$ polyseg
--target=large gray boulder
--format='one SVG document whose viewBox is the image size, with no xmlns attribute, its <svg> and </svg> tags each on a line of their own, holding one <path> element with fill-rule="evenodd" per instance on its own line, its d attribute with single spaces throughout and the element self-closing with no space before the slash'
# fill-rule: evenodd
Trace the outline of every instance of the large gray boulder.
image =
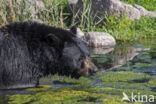
<svg viewBox="0 0 156 104">
<path fill-rule="evenodd" d="M 148 15 L 153 16 L 155 16 L 155 12 L 148 11 L 144 8 L 141 6 L 135 4 L 134 6 L 128 4 L 124 4 L 126 3 L 119 1 L 121 0 L 86 0 L 87 2 L 86 6 L 86 8 L 89 2 L 91 5 L 90 10 L 91 8 L 90 13 L 90 15 L 94 16 L 97 15 L 95 18 L 96 21 L 100 19 L 105 17 L 107 14 L 110 15 L 118 15 L 116 16 L 120 17 L 124 14 L 125 14 L 132 20 L 138 19 L 142 16 Z M 82 17 L 81 16 L 81 13 L 83 9 L 87 9 L 82 7 L 84 7 L 84 2 L 85 0 L 82 1 L 83 0 L 68 0 L 68 4 L 71 5 L 72 5 L 73 10 L 75 14 L 75 15 L 79 16 L 78 18 Z M 89 13 L 89 10 L 88 11 Z"/>
<path fill-rule="evenodd" d="M 87 46 L 96 48 L 99 47 L 110 47 L 115 45 L 116 43 L 115 39 L 114 38 L 114 37 L 107 33 L 103 32 L 88 32 L 88 33 L 83 36 L 85 37 L 82 37 L 82 39 L 87 45 Z"/>
<path fill-rule="evenodd" d="M 94 48 L 96 53 L 98 53 L 96 52 L 102 53 L 104 47 L 105 49 L 108 48 L 112 48 L 112 45 L 113 47 L 116 43 L 116 42 L 113 36 L 107 33 L 103 32 L 89 32 L 85 34 L 82 32 L 80 28 L 76 28 L 76 33 L 77 37 L 78 37 L 83 41 L 85 42 L 88 47 L 92 47 Z"/>
<path fill-rule="evenodd" d="M 119 17 L 123 16 L 125 13 L 131 20 L 138 19 L 140 18 L 140 14 L 139 10 L 135 8 L 131 5 L 126 4 L 122 2 L 119 0 L 102 0 L 96 1 L 98 0 L 93 0 L 96 5 L 92 6 L 95 7 L 93 6 L 99 7 L 97 6 L 101 7 L 98 11 L 102 12 L 103 10 L 103 13 L 106 9 L 106 13 L 107 11 L 108 15 L 113 15 L 111 16 L 116 15 Z M 100 1 L 102 2 L 99 2 Z"/>
</svg>

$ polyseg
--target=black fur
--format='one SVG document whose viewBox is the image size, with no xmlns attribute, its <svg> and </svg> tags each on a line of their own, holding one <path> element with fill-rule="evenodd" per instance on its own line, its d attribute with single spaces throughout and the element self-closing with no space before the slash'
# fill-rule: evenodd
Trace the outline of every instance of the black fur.
<svg viewBox="0 0 156 104">
<path fill-rule="evenodd" d="M 17 22 L 9 24 L 0 28 L 0 89 L 7 89 L 20 88 L 35 87 L 38 83 L 39 77 L 44 76 L 49 74 L 53 74 L 57 73 L 61 75 L 70 75 L 74 77 L 78 77 L 80 76 L 77 72 L 81 67 L 82 60 L 88 58 L 89 53 L 86 47 L 81 40 L 76 37 L 72 32 L 58 28 L 35 22 L 31 21 L 27 21 L 25 22 Z"/>
</svg>

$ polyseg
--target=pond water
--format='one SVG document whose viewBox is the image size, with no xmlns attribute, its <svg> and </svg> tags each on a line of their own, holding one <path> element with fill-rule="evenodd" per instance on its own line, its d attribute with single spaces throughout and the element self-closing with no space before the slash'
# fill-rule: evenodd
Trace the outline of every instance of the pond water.
<svg viewBox="0 0 156 104">
<path fill-rule="evenodd" d="M 96 49 L 92 50 L 93 55 L 90 57 L 92 57 L 92 61 L 100 68 L 103 70 L 121 71 L 126 71 L 141 72 L 148 73 L 152 75 L 156 75 L 156 44 L 153 40 L 153 42 L 149 42 L 147 41 L 143 44 L 127 44 L 115 46 L 114 48 L 104 49 Z M 103 52 L 108 54 L 102 54 Z"/>
<path fill-rule="evenodd" d="M 90 49 L 91 53 L 91 58 L 94 63 L 99 67 L 99 72 L 95 75 L 88 78 L 81 77 L 80 79 L 73 79 L 68 77 L 55 75 L 46 77 L 40 80 L 40 84 L 43 85 L 42 87 L 25 89 L 15 90 L 0 90 L 0 104 L 130 104 L 127 102 L 121 102 L 122 97 L 123 97 L 122 93 L 124 92 L 130 95 L 132 91 L 139 96 L 142 94 L 150 95 L 154 96 L 154 102 L 145 101 L 149 99 L 142 99 L 144 104 L 156 104 L 156 44 L 154 38 L 151 42 L 147 40 L 139 43 L 127 44 L 119 44 L 114 47 L 110 48 Z M 143 104 L 138 102 L 137 104 Z M 134 101 L 129 101 L 132 103 Z"/>
</svg>

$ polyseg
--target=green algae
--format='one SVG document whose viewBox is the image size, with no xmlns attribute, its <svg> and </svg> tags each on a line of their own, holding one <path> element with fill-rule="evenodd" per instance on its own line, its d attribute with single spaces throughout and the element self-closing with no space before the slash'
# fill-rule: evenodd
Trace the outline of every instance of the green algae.
<svg viewBox="0 0 156 104">
<path fill-rule="evenodd" d="M 142 73 L 126 72 L 106 72 L 108 73 L 103 73 L 103 75 L 98 75 L 100 80 L 101 80 L 101 82 L 95 85 L 105 87 L 110 87 L 120 89 L 131 89 L 142 90 L 147 91 L 151 90 L 151 87 L 155 87 L 156 86 L 155 82 L 156 84 L 155 80 L 156 82 L 156 77 L 153 76 L 153 77 L 147 74 Z"/>
<path fill-rule="evenodd" d="M 9 104 L 130 104 L 127 102 L 122 102 L 121 100 L 123 96 L 122 93 L 124 92 L 129 95 L 133 92 L 135 94 L 139 94 L 137 93 L 144 95 L 144 94 L 149 95 L 154 95 L 156 100 L 156 92 L 151 89 L 156 87 L 156 76 L 151 76 L 147 74 L 142 73 L 126 72 L 99 72 L 93 77 L 89 78 L 85 78 L 81 77 L 80 79 L 65 78 L 64 80 L 62 79 L 58 79 L 56 80 L 63 81 L 64 81 L 72 83 L 78 83 L 75 85 L 71 85 L 71 87 L 69 88 L 57 88 L 54 90 L 50 90 L 54 88 L 52 86 L 49 90 L 49 88 L 39 87 L 41 88 L 30 88 L 25 90 L 30 91 L 36 91 L 36 93 L 31 95 L 31 94 L 22 95 L 18 94 L 12 95 L 9 96 Z M 139 103 L 136 102 L 132 104 L 141 104 L 143 103 Z M 96 80 L 98 80 L 97 83 L 92 83 Z M 84 85 L 87 84 L 89 83 L 89 86 Z M 147 80 L 145 81 L 139 81 L 141 80 Z"/>
<path fill-rule="evenodd" d="M 28 90 L 26 91 L 37 92 L 42 91 L 46 91 L 46 88 L 30 88 L 25 90 Z"/>
<path fill-rule="evenodd" d="M 63 104 L 61 103 L 66 104 L 71 104 L 75 103 L 75 104 L 82 100 L 89 98 L 96 99 L 96 98 L 101 96 L 102 95 L 94 94 L 89 94 L 89 93 L 84 91 L 80 91 L 68 89 L 62 89 L 55 91 L 56 92 L 52 91 L 40 92 L 33 95 L 24 95 L 20 96 L 18 95 L 14 95 L 10 97 L 10 100 L 14 100 L 8 103 L 12 104 L 16 103 L 17 104 L 23 104 L 27 103 L 32 104 Z M 88 101 L 86 100 L 86 102 L 90 102 Z"/>
<path fill-rule="evenodd" d="M 69 89 L 60 89 L 62 90 L 54 91 L 40 92 L 33 95 L 14 95 L 10 97 L 11 98 L 9 99 L 14 101 L 10 101 L 9 104 L 41 104 L 83 104 L 105 104 L 103 103 L 110 104 L 129 104 L 125 102 L 121 102 L 122 96 L 113 95 L 109 95 L 103 94 L 84 91 L 73 90 Z M 136 104 L 140 104 L 138 103 L 133 103 Z M 108 91 L 110 90 L 105 90 Z"/>
<path fill-rule="evenodd" d="M 51 82 L 49 83 L 53 82 L 57 82 L 55 81 L 62 83 L 62 88 L 66 88 L 67 85 L 68 88 L 71 87 L 74 89 L 85 88 L 90 86 L 91 84 L 91 80 L 88 80 L 90 79 L 83 77 L 78 78 L 80 79 L 75 79 L 70 77 L 64 76 L 58 76 L 57 74 L 55 75 L 51 75 L 47 77 L 43 78 L 42 77 L 40 81 L 41 83 L 41 84 L 45 84 L 46 81 L 47 83 Z M 52 86 L 54 87 L 53 84 Z M 44 83 L 42 83 L 43 81 Z M 70 86 L 71 85 L 73 86 Z"/>
<path fill-rule="evenodd" d="M 100 77 L 101 80 L 105 82 L 110 82 L 114 81 L 119 82 L 124 82 L 130 80 L 141 78 L 150 77 L 149 75 L 141 73 L 126 72 L 106 72 L 108 73 L 103 73 L 103 76 Z"/>
<path fill-rule="evenodd" d="M 8 103 L 10 104 L 24 104 L 31 101 L 33 99 L 31 95 L 23 95 L 18 94 L 11 96 L 9 100 L 14 100 L 11 102 Z"/>
</svg>

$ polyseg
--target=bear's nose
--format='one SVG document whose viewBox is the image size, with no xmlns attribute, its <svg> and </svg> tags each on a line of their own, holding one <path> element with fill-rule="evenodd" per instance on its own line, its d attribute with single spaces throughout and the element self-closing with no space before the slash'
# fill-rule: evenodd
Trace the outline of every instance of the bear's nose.
<svg viewBox="0 0 156 104">
<path fill-rule="evenodd" d="M 99 69 L 95 66 L 93 67 L 89 70 L 90 74 L 90 75 L 94 75 L 98 70 Z"/>
<path fill-rule="evenodd" d="M 95 65 L 92 69 L 92 72 L 95 73 L 99 70 L 98 69 Z"/>
<path fill-rule="evenodd" d="M 94 70 L 95 73 L 96 71 L 97 73 L 98 69 L 95 65 Z"/>
</svg>

